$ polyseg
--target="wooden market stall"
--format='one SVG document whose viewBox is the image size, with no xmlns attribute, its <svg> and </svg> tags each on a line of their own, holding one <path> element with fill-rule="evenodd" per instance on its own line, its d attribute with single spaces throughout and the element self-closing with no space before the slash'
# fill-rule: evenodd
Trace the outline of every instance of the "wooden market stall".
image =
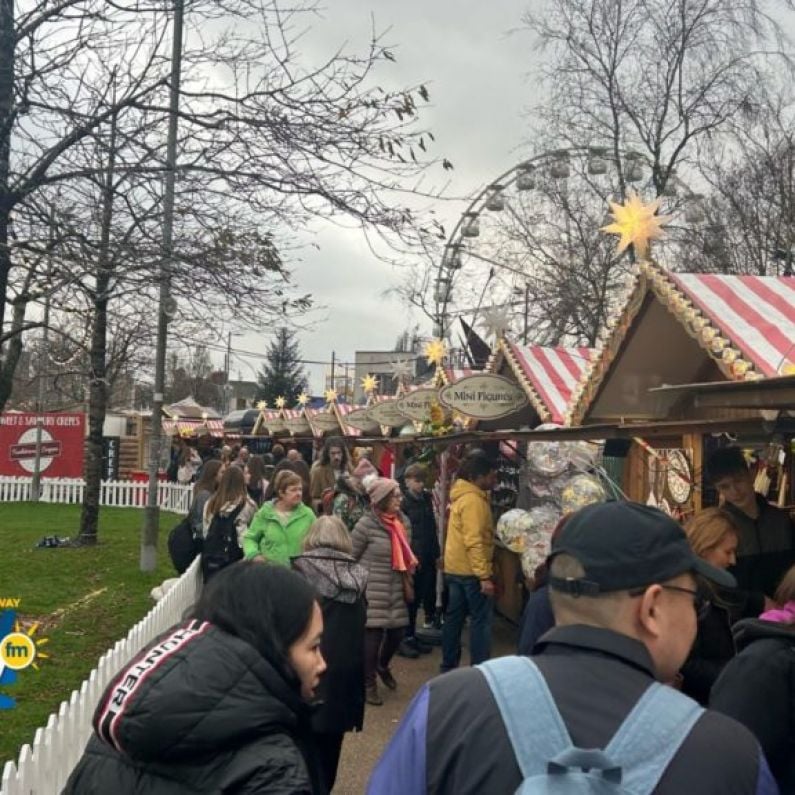
<svg viewBox="0 0 795 795">
<path fill-rule="evenodd" d="M 657 424 L 658 428 L 653 443 L 639 431 L 622 451 L 620 473 L 624 491 L 630 499 L 657 504 L 683 519 L 702 506 L 701 470 L 704 458 L 720 441 L 711 434 L 740 421 L 749 420 L 745 433 L 748 444 L 757 444 L 768 435 L 759 406 L 706 402 L 691 391 L 668 392 L 658 389 L 666 385 L 689 384 L 754 383 L 788 371 L 795 360 L 795 278 L 671 273 L 651 263 L 642 262 L 624 306 L 602 338 L 602 343 L 573 393 L 565 422 L 569 425 Z"/>
</svg>

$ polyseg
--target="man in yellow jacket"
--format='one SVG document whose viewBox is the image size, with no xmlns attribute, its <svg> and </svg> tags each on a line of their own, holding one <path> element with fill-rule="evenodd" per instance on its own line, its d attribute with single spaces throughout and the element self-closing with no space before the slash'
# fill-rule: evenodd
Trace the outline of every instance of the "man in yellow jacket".
<svg viewBox="0 0 795 795">
<path fill-rule="evenodd" d="M 495 465 L 481 450 L 471 452 L 463 462 L 451 490 L 451 506 L 444 553 L 445 584 L 448 588 L 449 596 L 442 633 L 442 661 L 440 669 L 443 673 L 458 667 L 461 655 L 461 634 L 466 616 L 470 614 L 470 661 L 473 666 L 490 658 L 494 592 L 493 565 L 494 528 L 488 492 L 493 488 L 496 478 Z"/>
</svg>

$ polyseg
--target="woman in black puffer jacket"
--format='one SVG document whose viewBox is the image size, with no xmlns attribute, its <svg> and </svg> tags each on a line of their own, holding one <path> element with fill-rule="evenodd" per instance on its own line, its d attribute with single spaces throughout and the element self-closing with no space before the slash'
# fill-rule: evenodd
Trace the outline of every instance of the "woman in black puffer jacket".
<svg viewBox="0 0 795 795">
<path fill-rule="evenodd" d="M 334 786 L 345 733 L 362 729 L 365 708 L 364 643 L 367 608 L 365 597 L 368 571 L 353 559 L 350 535 L 342 520 L 335 516 L 320 516 L 312 525 L 303 542 L 303 554 L 292 559 L 292 566 L 315 587 L 323 614 L 324 628 L 321 649 L 328 666 L 317 692 L 320 704 L 313 713 L 312 722 L 320 765 L 327 789 L 331 791 Z"/>
<path fill-rule="evenodd" d="M 64 790 L 67 795 L 151 795 L 183 793 L 277 793 L 281 795 L 321 795 L 325 794 L 311 735 L 309 702 L 326 666 L 319 648 L 323 619 L 312 589 L 300 575 L 282 567 L 243 561 L 223 569 L 205 588 L 194 612 L 194 618 L 170 629 L 122 669 L 104 693 L 94 716 L 94 734 Z"/>
<path fill-rule="evenodd" d="M 783 795 L 795 793 L 795 624 L 784 624 L 756 619 L 747 619 L 737 623 L 734 628 L 734 638 L 739 653 L 725 668 L 712 689 L 709 707 L 734 718 L 744 725 L 756 736 Z"/>
</svg>

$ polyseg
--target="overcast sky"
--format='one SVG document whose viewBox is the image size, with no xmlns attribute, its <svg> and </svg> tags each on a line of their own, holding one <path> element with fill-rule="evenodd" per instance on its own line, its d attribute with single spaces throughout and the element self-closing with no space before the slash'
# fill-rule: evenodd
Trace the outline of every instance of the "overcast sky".
<svg viewBox="0 0 795 795">
<path fill-rule="evenodd" d="M 431 94 L 431 107 L 421 113 L 421 124 L 436 135 L 435 153 L 454 162 L 448 194 L 455 196 L 469 195 L 517 162 L 526 151 L 527 108 L 533 101 L 532 83 L 528 78 L 533 59 L 532 38 L 527 32 L 516 32 L 525 4 L 504 0 L 400 0 L 370 0 L 366 2 L 330 3 L 326 19 L 318 22 L 306 44 L 307 53 L 323 53 L 347 42 L 354 48 L 367 45 L 373 15 L 377 30 L 390 29 L 384 41 L 394 45 L 395 63 L 379 66 L 378 77 L 393 86 L 427 84 Z M 431 334 L 429 321 L 411 316 L 407 307 L 382 294 L 402 278 L 399 271 L 373 257 L 360 233 L 331 226 L 319 229 L 313 240 L 320 248 L 307 247 L 300 261 L 291 265 L 299 292 L 310 292 L 329 309 L 313 328 L 299 335 L 304 359 L 329 361 L 333 350 L 340 361 L 353 361 L 354 350 L 391 350 L 398 335 L 419 320 L 423 333 Z M 441 201 L 436 209 L 449 231 L 465 206 L 461 203 Z M 251 378 L 260 361 L 233 355 L 232 377 Z M 248 335 L 233 340 L 233 349 L 262 350 L 264 336 Z M 310 385 L 315 394 L 322 389 L 323 366 L 310 366 Z M 433 178 L 440 185 L 444 179 L 440 173 Z"/>
</svg>

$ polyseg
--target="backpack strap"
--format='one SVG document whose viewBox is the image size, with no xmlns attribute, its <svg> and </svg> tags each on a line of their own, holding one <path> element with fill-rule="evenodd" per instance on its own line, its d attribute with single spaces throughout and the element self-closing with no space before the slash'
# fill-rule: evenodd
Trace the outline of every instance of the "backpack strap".
<svg viewBox="0 0 795 795">
<path fill-rule="evenodd" d="M 572 742 L 543 675 L 533 661 L 529 657 L 508 656 L 492 660 L 476 666 L 485 677 L 499 709 L 523 778 L 546 774 L 549 762 L 563 752 L 572 748 Z"/>
<path fill-rule="evenodd" d="M 654 790 L 666 769 L 704 710 L 694 701 L 671 687 L 654 682 L 645 692 L 625 719 L 605 750 L 606 754 L 620 764 L 623 771 L 622 786 L 632 795 L 647 795 Z"/>
</svg>

